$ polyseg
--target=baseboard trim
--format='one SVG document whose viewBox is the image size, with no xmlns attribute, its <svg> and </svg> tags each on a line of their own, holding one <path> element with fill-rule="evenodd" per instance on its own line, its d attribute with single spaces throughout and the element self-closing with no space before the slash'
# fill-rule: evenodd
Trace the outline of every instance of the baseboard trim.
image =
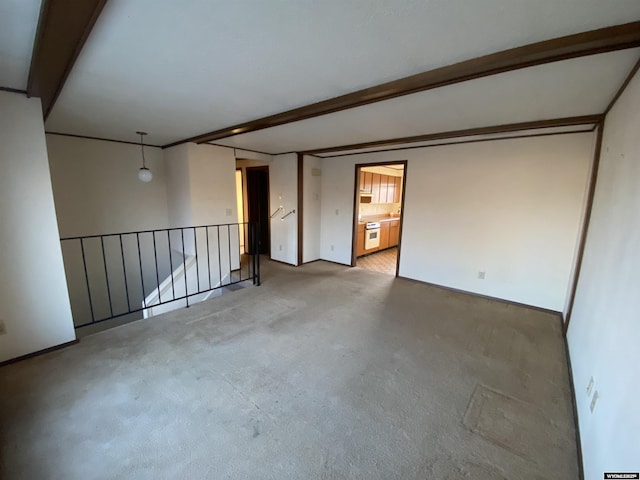
<svg viewBox="0 0 640 480">
<path fill-rule="evenodd" d="M 579 473 L 579 480 L 584 480 L 584 468 L 581 444 L 581 439 L 577 407 L 575 387 L 573 376 L 572 366 L 566 334 L 563 331 L 563 336 L 567 366 L 568 370 L 571 395 L 575 429 L 575 436 Z M 561 326 L 564 327 L 564 320 Z"/>
<path fill-rule="evenodd" d="M 288 266 L 295 267 L 298 265 L 290 263 L 289 262 L 285 262 L 280 260 L 276 260 L 272 258 L 270 258 L 269 261 L 277 263 Z"/>
<path fill-rule="evenodd" d="M 398 275 L 398 278 L 434 287 L 452 292 L 465 294 L 487 300 L 495 301 L 509 305 L 530 309 L 544 313 L 556 315 L 562 320 L 562 312 L 517 302 L 478 293 L 432 283 L 411 278 Z"/>
<path fill-rule="evenodd" d="M 0 367 L 2 367 L 35 357 L 42 355 L 74 345 L 79 343 L 79 338 L 74 340 L 51 347 L 18 357 L 0 362 Z"/>
<path fill-rule="evenodd" d="M 352 267 L 352 265 L 338 262 L 324 259 L 321 258 L 316 260 L 308 262 L 307 263 L 321 262 L 325 262 L 341 266 L 348 267 Z"/>
</svg>

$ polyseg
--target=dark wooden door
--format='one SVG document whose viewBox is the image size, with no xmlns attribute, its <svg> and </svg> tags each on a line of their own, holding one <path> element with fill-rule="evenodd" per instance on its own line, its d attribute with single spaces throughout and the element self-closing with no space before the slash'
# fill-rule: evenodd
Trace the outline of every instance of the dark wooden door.
<svg viewBox="0 0 640 480">
<path fill-rule="evenodd" d="M 249 222 L 257 222 L 259 225 L 259 254 L 268 254 L 270 250 L 269 213 L 269 176 L 268 167 L 249 167 L 246 169 L 247 187 L 248 211 L 248 216 Z M 253 243 L 250 238 L 248 252 L 253 254 Z"/>
</svg>

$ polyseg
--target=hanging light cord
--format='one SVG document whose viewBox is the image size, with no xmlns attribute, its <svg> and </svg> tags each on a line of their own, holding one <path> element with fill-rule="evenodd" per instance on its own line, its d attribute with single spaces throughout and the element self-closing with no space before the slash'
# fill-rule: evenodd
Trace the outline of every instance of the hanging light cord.
<svg viewBox="0 0 640 480">
<path fill-rule="evenodd" d="M 141 148 L 143 163 L 143 168 L 146 168 L 146 163 L 145 159 L 144 150 L 143 138 L 144 134 L 142 133 L 140 133 Z"/>
<path fill-rule="evenodd" d="M 144 137 L 147 133 L 142 131 L 138 131 L 136 132 L 139 136 L 140 134 L 140 142 L 142 155 L 143 163 L 143 169 L 147 169 L 146 166 L 146 161 L 144 153 L 144 140 L 143 142 Z"/>
</svg>

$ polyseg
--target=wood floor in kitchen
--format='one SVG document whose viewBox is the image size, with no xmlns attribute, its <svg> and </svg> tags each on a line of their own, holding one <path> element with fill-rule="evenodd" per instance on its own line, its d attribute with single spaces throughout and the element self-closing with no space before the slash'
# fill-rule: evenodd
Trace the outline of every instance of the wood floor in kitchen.
<svg viewBox="0 0 640 480">
<path fill-rule="evenodd" d="M 356 266 L 366 269 L 395 276 L 398 252 L 397 246 L 380 252 L 361 257 L 357 259 Z"/>
</svg>

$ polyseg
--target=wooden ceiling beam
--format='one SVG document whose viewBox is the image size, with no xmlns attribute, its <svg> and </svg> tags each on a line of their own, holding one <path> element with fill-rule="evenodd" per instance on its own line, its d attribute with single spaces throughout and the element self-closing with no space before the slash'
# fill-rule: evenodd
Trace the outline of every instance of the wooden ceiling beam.
<svg viewBox="0 0 640 480">
<path fill-rule="evenodd" d="M 164 148 L 187 142 L 204 143 L 228 137 L 294 122 L 419 92 L 509 71 L 568 59 L 640 46 L 640 22 L 634 22 L 562 37 L 510 49 L 421 73 L 326 100 L 248 122 L 239 124 L 165 145 Z"/>
<path fill-rule="evenodd" d="M 317 149 L 299 152 L 303 154 L 314 154 L 314 155 L 370 148 L 440 140 L 472 136 L 487 135 L 537 129 L 583 125 L 587 125 L 599 123 L 604 118 L 602 114 L 571 117 L 507 124 L 435 133 L 416 136 L 404 137 L 368 142 Z"/>
<path fill-rule="evenodd" d="M 27 87 L 27 96 L 40 97 L 45 120 L 47 118 L 57 99 L 72 68 L 107 0 L 43 0 L 32 55 Z"/>
</svg>

